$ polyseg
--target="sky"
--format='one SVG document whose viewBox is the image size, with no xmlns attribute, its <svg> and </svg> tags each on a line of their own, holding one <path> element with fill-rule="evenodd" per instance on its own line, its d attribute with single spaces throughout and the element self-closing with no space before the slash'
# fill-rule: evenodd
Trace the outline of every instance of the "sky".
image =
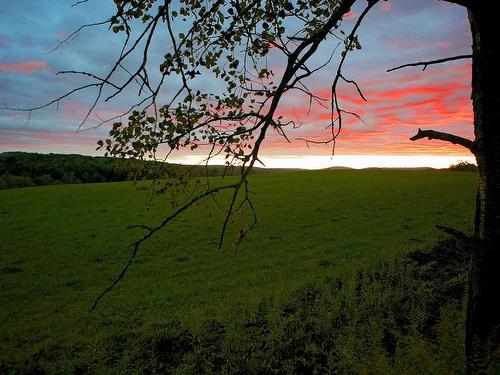
<svg viewBox="0 0 500 375">
<path fill-rule="evenodd" d="M 349 55 L 344 66 L 344 76 L 357 81 L 369 101 L 363 102 L 350 85 L 341 85 L 339 93 L 342 107 L 360 114 L 364 123 L 354 117 L 346 118 L 344 127 L 336 145 L 335 156 L 331 157 L 331 146 L 308 145 L 298 138 L 321 139 L 326 136 L 323 130 L 330 112 L 316 105 L 308 111 L 308 99 L 296 94 L 285 96 L 278 113 L 302 123 L 301 128 L 289 132 L 290 144 L 277 134 L 270 134 L 263 145 L 260 158 L 267 167 L 327 168 L 332 166 L 365 167 L 445 167 L 460 160 L 473 161 L 472 155 L 462 147 L 443 142 L 423 140 L 412 142 L 408 139 L 420 128 L 428 128 L 473 138 L 473 117 L 470 96 L 471 65 L 467 59 L 429 67 L 424 71 L 416 67 L 387 73 L 387 69 L 401 64 L 471 53 L 471 40 L 466 11 L 463 7 L 436 0 L 391 0 L 382 2 L 372 10 L 363 23 L 358 34 L 362 49 Z M 120 47 L 120 38 L 103 27 L 83 30 L 72 42 L 50 53 L 61 40 L 80 25 L 106 19 L 113 14 L 113 1 L 93 0 L 75 7 L 71 6 L 76 0 L 0 0 L 0 107 L 30 107 L 39 105 L 59 96 L 82 82 L 79 78 L 57 75 L 60 70 L 83 70 L 96 73 L 104 72 L 115 59 Z M 16 150 L 38 152 L 100 154 L 96 149 L 97 140 L 106 138 L 109 126 L 94 127 L 99 120 L 119 113 L 134 98 L 132 93 L 98 108 L 86 125 L 77 131 L 95 92 L 87 91 L 64 100 L 58 105 L 31 113 L 0 110 L 0 152 Z M 306 83 L 315 94 L 328 98 L 337 60 L 333 62 Z M 171 155 L 172 162 L 197 163 L 203 156 L 199 153 L 183 152 Z M 343 25 L 347 32 L 363 8 L 354 7 Z M 318 64 L 329 56 L 334 45 L 330 44 L 321 48 L 315 59 Z M 271 59 L 270 65 L 277 75 L 282 71 L 283 61 Z M 164 55 L 162 37 L 155 45 L 156 58 Z M 213 84 L 202 79 L 198 84 L 201 89 Z"/>
</svg>

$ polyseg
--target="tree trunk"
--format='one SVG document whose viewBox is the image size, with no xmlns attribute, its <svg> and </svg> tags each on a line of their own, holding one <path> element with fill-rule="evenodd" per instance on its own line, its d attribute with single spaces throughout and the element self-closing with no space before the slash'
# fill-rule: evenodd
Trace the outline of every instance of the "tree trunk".
<svg viewBox="0 0 500 375">
<path fill-rule="evenodd" d="M 493 373 L 491 366 L 492 356 L 499 346 L 500 312 L 500 109 L 500 67 L 497 58 L 500 54 L 500 43 L 498 39 L 498 17 L 490 5 L 483 1 L 473 1 L 469 8 L 469 18 L 473 41 L 472 92 L 476 149 L 476 157 L 478 165 L 478 185 L 475 220 L 475 244 L 471 259 L 467 316 L 466 342 L 467 370 L 469 374 Z"/>
</svg>

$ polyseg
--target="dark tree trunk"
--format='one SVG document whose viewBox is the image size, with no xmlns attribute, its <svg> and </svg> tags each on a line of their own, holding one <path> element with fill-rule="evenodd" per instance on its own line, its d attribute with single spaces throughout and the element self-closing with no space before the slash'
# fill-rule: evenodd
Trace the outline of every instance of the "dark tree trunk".
<svg viewBox="0 0 500 375">
<path fill-rule="evenodd" d="M 498 58 L 500 50 L 500 42 L 498 38 L 498 16 L 492 9 L 491 5 L 484 1 L 472 1 L 469 7 L 469 17 L 473 41 L 472 96 L 474 115 L 474 125 L 476 148 L 476 157 L 478 165 L 478 187 L 475 220 L 475 244 L 471 260 L 466 335 L 467 372 L 471 374 L 491 372 L 491 356 L 499 345 L 500 299 L 500 64 Z"/>
</svg>

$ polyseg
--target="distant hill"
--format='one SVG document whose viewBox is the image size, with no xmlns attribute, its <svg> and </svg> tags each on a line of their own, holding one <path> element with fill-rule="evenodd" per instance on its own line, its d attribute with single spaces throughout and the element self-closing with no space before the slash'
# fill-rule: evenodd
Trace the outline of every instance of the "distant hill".
<svg viewBox="0 0 500 375">
<path fill-rule="evenodd" d="M 21 152 L 5 152 L 0 154 L 0 189 L 58 184 L 88 183 L 151 179 L 157 177 L 174 177 L 184 175 L 188 177 L 207 176 L 222 176 L 224 172 L 228 175 L 238 174 L 240 169 L 236 167 L 232 167 L 226 170 L 226 165 L 209 165 L 207 169 L 204 165 L 187 165 L 175 164 L 153 161 L 86 156 L 77 154 L 48 154 Z M 252 174 L 289 171 L 285 169 L 274 169 L 254 168 Z"/>
<path fill-rule="evenodd" d="M 188 177 L 215 176 L 240 174 L 240 167 L 232 167 L 226 170 L 226 165 L 209 165 L 207 169 L 204 165 L 186 165 L 143 160 L 88 156 L 77 154 L 49 154 L 22 152 L 5 152 L 0 154 L 0 189 L 58 184 L 90 183 L 103 182 L 115 182 L 133 180 L 141 180 L 168 177 L 178 177 L 184 175 Z M 251 173 L 255 174 L 297 171 L 301 169 L 271 168 L 264 168 L 254 167 Z M 478 168 L 473 164 L 465 162 L 460 162 L 451 166 L 446 170 L 457 171 L 474 171 Z M 364 168 L 364 170 L 406 170 L 410 169 L 427 170 L 432 170 L 432 168 L 372 168 Z M 333 166 L 324 170 L 349 170 L 353 168 L 338 166 Z"/>
<path fill-rule="evenodd" d="M 366 167 L 368 168 L 363 168 L 363 170 L 369 170 L 373 171 L 380 170 L 399 170 L 403 171 L 414 170 L 427 171 L 438 170 L 438 169 L 431 167 Z"/>
<path fill-rule="evenodd" d="M 324 168 L 324 170 L 354 170 L 354 168 L 343 166 L 334 166 L 332 167 Z"/>
</svg>

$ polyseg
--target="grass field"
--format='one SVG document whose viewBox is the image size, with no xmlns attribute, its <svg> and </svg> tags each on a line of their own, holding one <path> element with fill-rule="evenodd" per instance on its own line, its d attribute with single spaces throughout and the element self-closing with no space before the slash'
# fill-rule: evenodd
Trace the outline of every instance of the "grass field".
<svg viewBox="0 0 500 375">
<path fill-rule="evenodd" d="M 86 356 L 98 358 L 108 337 L 137 332 L 152 326 L 176 320 L 189 329 L 199 330 L 210 318 L 237 328 L 238 322 L 265 302 L 273 308 L 285 303 L 294 291 L 308 285 L 322 285 L 326 278 L 352 278 L 359 270 L 375 269 L 396 256 L 416 250 L 428 249 L 445 236 L 433 228 L 436 223 L 471 232 L 476 180 L 475 173 L 407 170 L 334 170 L 255 175 L 250 178 L 259 223 L 241 245 L 235 258 L 231 234 L 222 250 L 216 249 L 224 212 L 213 201 L 206 201 L 180 217 L 144 245 L 125 278 L 98 306 L 95 312 L 87 311 L 97 294 L 115 277 L 130 255 L 128 244 L 142 233 L 140 229 L 124 230 L 128 224 L 155 224 L 170 210 L 169 197 L 158 197 L 149 210 L 147 184 L 117 183 L 51 186 L 0 191 L 0 362 L 6 370 L 34 358 L 42 358 L 61 372 L 70 372 L 78 352 L 84 352 Z M 227 201 L 221 196 L 217 200 L 223 208 Z"/>
</svg>

